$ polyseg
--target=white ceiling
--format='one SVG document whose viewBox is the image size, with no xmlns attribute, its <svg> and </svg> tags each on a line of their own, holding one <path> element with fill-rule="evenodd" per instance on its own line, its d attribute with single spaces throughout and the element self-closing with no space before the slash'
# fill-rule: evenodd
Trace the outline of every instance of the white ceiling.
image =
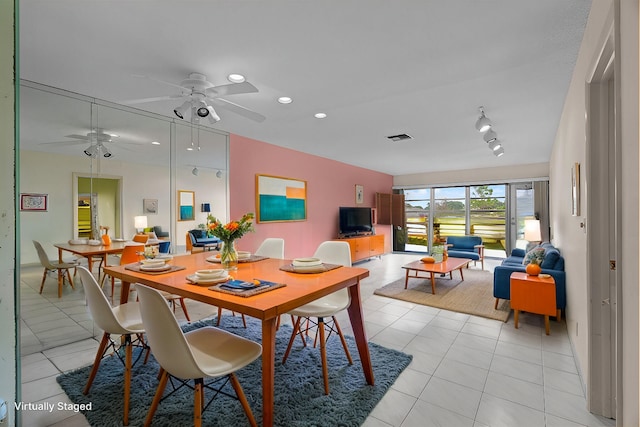
<svg viewBox="0 0 640 427">
<path fill-rule="evenodd" d="M 192 72 L 204 73 L 215 85 L 227 84 L 226 75 L 240 72 L 259 89 L 258 93 L 229 96 L 225 98 L 267 116 L 261 124 L 219 109 L 222 119 L 214 128 L 394 175 L 425 172 L 548 162 L 591 3 L 587 0 L 322 0 L 219 1 L 131 0 L 20 0 L 20 78 L 114 102 L 176 94 L 177 88 L 133 76 L 141 74 L 177 84 Z M 474 127 L 482 104 L 507 152 L 500 158 L 494 157 Z M 179 100 L 137 105 L 142 109 L 172 117 Z M 393 144 L 385 136 L 403 133 L 413 136 L 412 140 Z M 276 102 L 277 96 L 291 96 L 295 102 L 286 106 Z M 320 121 L 312 115 L 324 111 L 329 117 Z"/>
</svg>

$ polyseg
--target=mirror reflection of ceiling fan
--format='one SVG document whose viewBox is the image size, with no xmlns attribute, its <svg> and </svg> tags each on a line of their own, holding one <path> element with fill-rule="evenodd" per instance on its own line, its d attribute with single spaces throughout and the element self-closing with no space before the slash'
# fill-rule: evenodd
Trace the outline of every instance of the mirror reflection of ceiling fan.
<svg viewBox="0 0 640 427">
<path fill-rule="evenodd" d="M 219 107 L 258 122 L 263 122 L 266 117 L 247 108 L 222 98 L 225 96 L 259 92 L 255 86 L 246 81 L 217 86 L 207 80 L 205 75 L 197 73 L 191 73 L 188 78 L 176 84 L 145 76 L 138 76 L 181 89 L 179 94 L 149 98 L 120 101 L 123 105 L 131 105 L 178 99 L 185 99 L 183 103 L 175 107 L 173 111 L 176 116 L 183 120 L 187 112 L 191 112 L 191 121 L 195 123 L 201 119 L 207 118 L 211 124 L 218 122 L 220 118 L 213 106 Z"/>
<path fill-rule="evenodd" d="M 106 144 L 109 143 L 115 143 L 115 139 L 119 137 L 117 134 L 107 132 L 103 129 L 97 127 L 96 131 L 89 132 L 85 135 L 74 134 L 66 135 L 66 138 L 70 138 L 73 140 L 67 141 L 59 141 L 42 143 L 39 145 L 83 145 L 89 143 L 89 146 L 83 151 L 85 155 L 94 158 L 101 156 L 107 158 L 112 157 L 112 153 L 108 148 Z M 127 149 L 121 145 L 123 144 L 130 144 L 141 145 L 143 144 L 131 142 L 119 141 L 117 143 L 119 147 Z"/>
</svg>

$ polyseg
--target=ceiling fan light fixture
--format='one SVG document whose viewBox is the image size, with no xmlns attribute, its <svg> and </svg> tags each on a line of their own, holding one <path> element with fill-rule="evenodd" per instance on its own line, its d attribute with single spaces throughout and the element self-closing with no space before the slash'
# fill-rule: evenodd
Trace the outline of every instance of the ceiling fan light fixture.
<svg viewBox="0 0 640 427">
<path fill-rule="evenodd" d="M 106 158 L 112 157 L 112 153 L 104 146 L 102 144 L 101 148 L 103 155 Z"/>
<path fill-rule="evenodd" d="M 207 106 L 208 113 L 208 119 L 210 123 L 210 124 L 214 124 L 221 120 L 221 119 L 212 106 Z"/>
<path fill-rule="evenodd" d="M 89 157 L 96 157 L 98 151 L 96 147 L 97 146 L 91 145 L 86 149 L 85 148 L 84 153 Z"/>
<path fill-rule="evenodd" d="M 189 101 L 185 101 L 181 106 L 174 108 L 174 112 L 178 118 L 179 117 L 180 119 L 184 119 L 184 114 L 187 112 L 191 105 Z"/>
<path fill-rule="evenodd" d="M 242 74 L 232 73 L 227 76 L 227 78 L 230 82 L 235 83 L 241 83 L 245 82 L 246 79 L 245 78 Z"/>
</svg>

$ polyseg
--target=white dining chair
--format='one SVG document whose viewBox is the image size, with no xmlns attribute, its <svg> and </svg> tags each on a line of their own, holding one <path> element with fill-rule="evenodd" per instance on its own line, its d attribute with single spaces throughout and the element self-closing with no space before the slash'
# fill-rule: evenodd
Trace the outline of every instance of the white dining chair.
<svg viewBox="0 0 640 427">
<path fill-rule="evenodd" d="M 109 349 L 122 360 L 118 350 L 123 346 L 125 350 L 124 369 L 124 398 L 123 425 L 128 425 L 132 359 L 132 350 L 134 345 L 140 346 L 147 351 L 145 358 L 145 364 L 149 354 L 149 347 L 145 344 L 143 336 L 145 332 L 141 317 L 139 303 L 131 302 L 112 307 L 95 278 L 85 267 L 81 266 L 78 269 L 91 315 L 96 326 L 103 330 L 103 336 L 98 348 L 92 369 L 82 394 L 88 394 L 98 371 L 101 361 Z M 119 344 L 110 338 L 113 334 L 122 336 Z M 138 338 L 133 341 L 132 336 Z"/>
<path fill-rule="evenodd" d="M 284 259 L 284 247 L 285 241 L 281 238 L 266 238 L 261 244 L 255 252 L 255 255 L 260 256 L 265 256 L 271 258 Z"/>
<path fill-rule="evenodd" d="M 235 372 L 259 358 L 262 352 L 261 345 L 250 340 L 214 327 L 204 327 L 185 333 L 181 329 L 163 296 L 155 289 L 138 284 L 137 289 L 144 326 L 155 357 L 162 369 L 158 387 L 145 421 L 145 426 L 150 426 L 158 405 L 163 397 L 164 390 L 171 377 L 184 384 L 194 379 L 194 396 L 194 426 L 201 427 L 203 410 L 209 405 L 204 404 L 204 388 L 215 390 L 213 398 L 217 395 L 217 389 L 213 388 L 213 384 L 204 385 L 204 378 L 219 378 L 228 377 L 251 425 L 256 426 L 256 422 Z"/>
<path fill-rule="evenodd" d="M 40 262 L 44 269 L 43 275 L 40 288 L 39 293 L 42 294 L 45 281 L 48 273 L 51 272 L 57 271 L 61 277 L 58 278 L 58 297 L 62 298 L 62 290 L 65 274 L 68 279 L 70 286 L 75 290 L 74 284 L 69 271 L 72 268 L 76 269 L 78 266 L 78 262 L 59 262 L 50 260 L 40 242 L 34 240 L 33 243 L 36 249 Z"/>
<path fill-rule="evenodd" d="M 318 329 L 314 343 L 314 347 L 319 337 L 325 394 L 329 394 L 328 367 L 326 353 L 326 342 L 334 332 L 339 336 L 350 366 L 353 362 L 343 334 L 334 315 L 349 307 L 351 301 L 349 291 L 345 288 L 301 306 L 289 312 L 295 319 L 293 329 L 282 363 L 286 362 L 297 333 L 302 337 L 304 346 L 306 345 L 305 332 L 314 327 Z M 351 267 L 351 253 L 348 242 L 332 241 L 325 241 L 319 245 L 314 255 L 315 258 L 319 258 L 324 263 Z M 329 329 L 329 333 L 325 338 L 325 325 Z M 325 318 L 329 318 L 330 322 L 325 322 Z M 302 325 L 306 323 L 303 331 Z M 310 319 L 316 318 L 317 322 Z"/>
</svg>

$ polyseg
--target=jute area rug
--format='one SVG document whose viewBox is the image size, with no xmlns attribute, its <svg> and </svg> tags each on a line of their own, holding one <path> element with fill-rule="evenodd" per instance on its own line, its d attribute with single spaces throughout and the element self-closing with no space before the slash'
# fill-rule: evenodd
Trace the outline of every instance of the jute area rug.
<svg viewBox="0 0 640 427">
<path fill-rule="evenodd" d="M 500 300 L 497 311 L 494 307 L 495 299 L 493 295 L 493 274 L 487 271 L 468 268 L 463 270 L 464 280 L 461 280 L 459 271 L 454 271 L 452 280 L 448 274 L 444 277 L 436 276 L 436 294 L 431 294 L 431 284 L 429 278 L 409 278 L 408 287 L 404 290 L 405 276 L 374 291 L 374 294 L 428 306 L 499 320 L 506 322 L 509 316 L 510 310 L 509 301 Z M 428 273 L 420 273 L 426 277 Z"/>
</svg>

